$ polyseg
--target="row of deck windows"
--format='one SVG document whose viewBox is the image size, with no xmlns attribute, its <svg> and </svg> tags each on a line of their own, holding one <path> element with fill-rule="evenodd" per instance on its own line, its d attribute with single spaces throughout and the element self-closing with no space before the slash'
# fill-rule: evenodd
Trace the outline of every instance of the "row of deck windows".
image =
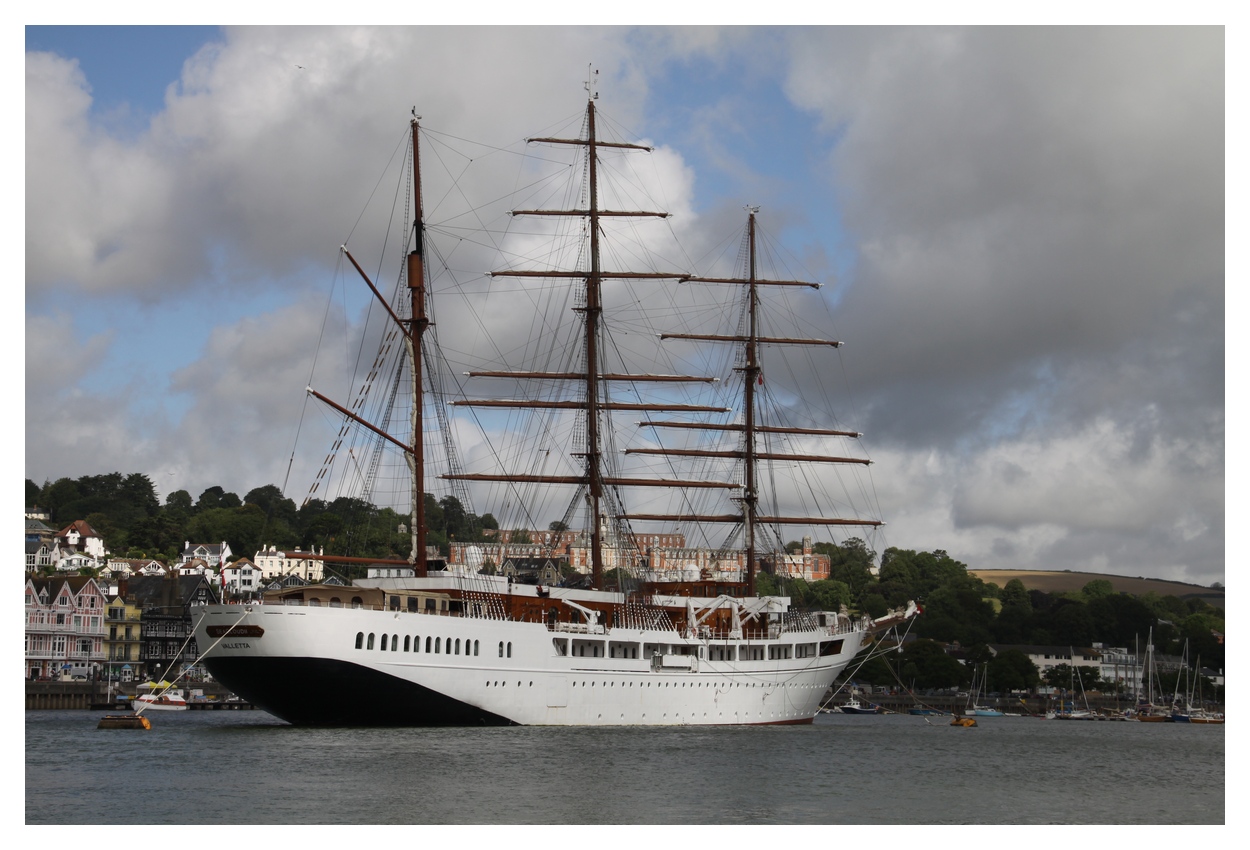
<svg viewBox="0 0 1250 850">
<path fill-rule="evenodd" d="M 424 653 L 462 655 L 462 640 L 449 638 L 444 642 L 441 637 L 425 636 Z M 398 634 L 388 635 L 384 633 L 376 643 L 378 650 L 396 652 L 400 651 Z M 370 650 L 375 649 L 375 633 L 357 632 L 354 648 Z M 421 652 L 421 637 L 404 635 L 402 647 L 403 652 Z M 480 656 L 480 641 L 465 639 L 463 643 L 463 655 Z M 512 644 L 500 641 L 498 651 L 500 657 L 512 658 Z"/>
<path fill-rule="evenodd" d="M 397 652 L 422 652 L 421 637 L 405 635 L 400 650 L 400 636 L 396 634 L 382 634 L 379 639 L 374 633 L 357 632 L 355 643 L 357 649 L 388 651 Z M 480 656 L 480 642 L 458 639 L 425 636 L 424 653 L 460 655 Z M 552 640 L 555 653 L 560 656 L 603 657 L 603 647 L 599 641 L 574 640 L 570 649 L 568 638 L 556 638 Z M 767 648 L 768 660 L 813 657 L 818 653 L 817 644 L 799 644 L 795 645 L 772 645 Z M 700 658 L 704 657 L 704 647 L 675 646 L 666 647 L 656 644 L 646 644 L 643 648 L 644 657 L 671 652 L 689 655 L 692 648 Z M 610 642 L 609 655 L 614 658 L 639 658 L 638 645 Z M 734 648 L 714 645 L 707 649 L 710 660 L 734 661 Z M 764 660 L 765 650 L 763 646 L 739 646 L 739 660 Z M 842 640 L 820 645 L 820 655 L 835 654 L 841 650 Z M 499 641 L 498 658 L 512 658 L 512 642 Z"/>
</svg>

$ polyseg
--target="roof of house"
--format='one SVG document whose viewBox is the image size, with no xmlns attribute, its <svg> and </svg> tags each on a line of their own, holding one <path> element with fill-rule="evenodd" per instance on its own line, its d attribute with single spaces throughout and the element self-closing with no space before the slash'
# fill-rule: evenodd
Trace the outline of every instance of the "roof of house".
<svg viewBox="0 0 1250 850">
<path fill-rule="evenodd" d="M 156 606 L 165 604 L 167 588 L 176 582 L 177 586 L 177 597 L 184 606 L 193 599 L 201 585 L 207 586 L 211 593 L 214 585 L 206 579 L 204 575 L 199 573 L 188 575 L 177 575 L 173 578 L 160 576 L 140 576 L 129 579 L 124 597 L 127 601 L 142 607 Z"/>
<path fill-rule="evenodd" d="M 76 520 L 57 533 L 57 537 L 66 537 L 72 532 L 76 532 L 82 537 L 101 537 L 85 520 Z"/>
<path fill-rule="evenodd" d="M 52 577 L 31 577 L 30 580 L 35 590 L 40 593 L 46 588 L 48 598 L 55 598 L 61 591 L 62 586 L 68 585 L 71 592 L 78 595 L 88 583 L 95 583 L 95 579 L 89 576 L 54 576 Z"/>
<path fill-rule="evenodd" d="M 187 543 L 185 547 L 182 551 L 182 555 L 192 553 L 199 549 L 203 549 L 207 553 L 211 555 L 220 555 L 225 544 L 219 543 Z"/>
</svg>

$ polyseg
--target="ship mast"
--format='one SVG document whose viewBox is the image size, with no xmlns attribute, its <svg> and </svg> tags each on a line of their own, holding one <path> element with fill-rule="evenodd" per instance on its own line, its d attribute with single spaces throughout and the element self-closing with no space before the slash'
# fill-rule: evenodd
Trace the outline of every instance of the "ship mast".
<svg viewBox="0 0 1250 850">
<path fill-rule="evenodd" d="M 408 558 L 418 577 L 427 575 L 424 482 L 423 407 L 421 343 L 429 322 L 425 309 L 424 230 L 419 151 L 419 117 L 414 114 L 411 121 L 414 206 L 412 248 L 407 258 L 407 280 L 411 305 L 410 332 L 404 339 L 410 361 L 412 402 L 411 409 L 411 451 L 405 454 L 411 473 L 412 549 Z"/>
<path fill-rule="evenodd" d="M 419 146 L 419 119 L 414 110 L 411 122 L 414 205 L 412 247 L 407 257 L 406 275 L 410 301 L 410 316 L 405 319 L 398 315 L 345 246 L 341 249 L 368 286 L 402 334 L 410 369 L 412 402 L 410 416 L 410 442 L 406 443 L 308 386 L 306 392 L 402 450 L 410 471 L 411 549 L 406 563 L 412 565 L 416 576 L 424 577 L 427 573 L 424 479 L 422 339 L 429 325 L 425 302 L 424 242 L 425 234 L 421 189 Z M 350 562 L 367 560 L 333 557 L 323 559 Z M 372 563 L 395 563 L 388 560 L 368 559 Z"/>
<path fill-rule="evenodd" d="M 708 515 L 676 514 L 629 514 L 625 519 L 743 524 L 748 595 L 755 595 L 756 529 L 761 525 L 832 525 L 881 526 L 882 521 L 847 518 L 760 516 L 757 471 L 759 461 L 772 460 L 868 465 L 871 461 L 861 458 L 805 454 L 758 452 L 756 436 L 763 433 L 798 435 L 860 437 L 858 432 L 823 429 L 764 426 L 757 423 L 756 386 L 763 381 L 759 354 L 762 344 L 808 345 L 840 347 L 839 341 L 802 338 L 765 337 L 760 335 L 758 324 L 759 290 L 761 286 L 798 286 L 819 289 L 821 284 L 794 280 L 762 280 L 756 274 L 756 217 L 759 207 L 749 207 L 747 227 L 748 258 L 746 276 L 741 278 L 687 278 L 693 282 L 738 284 L 746 287 L 748 321 L 745 335 L 683 334 L 662 334 L 660 338 L 739 343 L 744 347 L 743 366 L 735 369 L 743 374 L 743 420 L 741 424 L 716 425 L 682 422 L 641 422 L 643 427 L 690 428 L 709 430 L 742 431 L 742 449 L 733 451 L 670 449 L 627 449 L 626 454 L 651 454 L 675 456 L 740 458 L 744 467 L 744 487 L 740 499 L 741 513 Z"/>
<path fill-rule="evenodd" d="M 603 373 L 600 352 L 602 304 L 601 291 L 603 281 L 613 279 L 685 279 L 689 275 L 679 272 L 640 272 L 604 270 L 601 265 L 601 219 L 609 217 L 669 217 L 667 212 L 601 209 L 598 192 L 598 158 L 600 148 L 651 151 L 649 146 L 599 140 L 596 126 L 595 93 L 588 82 L 589 97 L 586 112 L 586 139 L 532 138 L 527 142 L 583 147 L 588 158 L 588 209 L 554 210 L 532 209 L 511 211 L 513 216 L 572 216 L 585 218 L 589 237 L 590 269 L 578 271 L 550 270 L 504 270 L 492 272 L 493 277 L 581 279 L 585 285 L 585 305 L 582 309 L 585 372 L 485 371 L 467 373 L 472 377 L 510 377 L 518 379 L 571 380 L 582 385 L 582 398 L 566 400 L 465 400 L 452 402 L 456 405 L 480 407 L 578 410 L 586 419 L 586 443 L 581 475 L 571 476 L 477 473 L 448 474 L 441 477 L 456 480 L 577 485 L 588 501 L 590 520 L 591 575 L 593 587 L 602 590 L 605 559 L 603 532 L 605 488 L 628 486 L 663 487 L 705 487 L 738 488 L 737 483 L 725 482 L 620 477 L 605 474 L 602 452 L 604 419 L 613 411 L 727 412 L 727 408 L 671 403 L 629 403 L 604 400 L 604 385 L 611 381 L 648 382 L 711 382 L 712 378 L 695 376 Z"/>
</svg>

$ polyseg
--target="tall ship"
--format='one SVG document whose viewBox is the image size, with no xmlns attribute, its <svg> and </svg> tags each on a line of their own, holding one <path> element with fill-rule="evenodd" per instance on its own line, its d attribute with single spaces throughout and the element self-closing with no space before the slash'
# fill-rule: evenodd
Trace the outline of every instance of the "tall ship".
<svg viewBox="0 0 1250 850">
<path fill-rule="evenodd" d="M 845 499 L 814 499 L 819 469 L 864 469 L 862 450 L 837 452 L 828 444 L 858 443 L 859 433 L 809 420 L 796 425 L 781 421 L 806 401 L 798 394 L 778 397 L 765 370 L 765 350 L 830 351 L 838 341 L 768 332 L 764 319 L 769 294 L 818 288 L 816 283 L 761 275 L 757 210 L 749 207 L 732 268 L 724 277 L 667 269 L 653 242 L 627 250 L 614 238 L 669 219 L 667 213 L 625 204 L 615 187 L 634 184 L 656 197 L 652 183 L 630 178 L 624 162 L 654 149 L 604 135 L 590 84 L 579 132 L 526 139 L 548 158 L 569 153 L 573 189 L 544 191 L 550 203 L 509 210 L 511 246 L 479 295 L 484 316 L 503 287 L 555 308 L 520 324 L 525 350 L 501 348 L 495 363 L 463 375 L 465 384 L 515 388 L 515 398 L 449 397 L 432 306 L 443 298 L 431 268 L 449 269 L 449 250 L 435 247 L 422 205 L 422 128 L 415 112 L 410 124 L 411 223 L 394 296 L 385 297 L 345 246 L 344 255 L 367 284 L 390 326 L 383 338 L 402 367 L 383 387 L 380 419 L 366 417 L 364 403 L 341 404 L 310 388 L 309 393 L 343 419 L 340 434 L 366 433 L 379 449 L 402 457 L 408 473 L 410 555 L 392 562 L 356 557 L 370 575 L 347 584 L 298 585 L 258 603 L 207 605 L 196 625 L 197 644 L 210 674 L 247 701 L 294 725 L 702 725 L 811 723 L 833 682 L 873 637 L 916 614 L 912 603 L 875 619 L 839 610 L 800 609 L 789 596 L 758 592 L 760 572 L 783 573 L 788 560 L 781 529 L 877 528 L 881 520 L 854 516 Z M 560 573 L 527 580 L 501 569 L 498 545 L 485 560 L 460 541 L 446 554 L 427 544 L 434 481 L 471 501 L 472 488 L 490 487 L 523 518 L 553 492 L 568 506 L 555 528 L 578 542 Z M 449 409 L 504 433 L 530 428 L 543 437 L 510 449 L 479 441 L 472 457 L 453 458 L 437 476 L 427 472 L 427 443 L 442 440 L 455 452 Z M 679 537 L 714 544 L 666 551 L 647 529 L 691 529 Z M 655 369 L 647 361 L 722 364 L 724 375 Z M 789 502 L 772 497 L 796 481 L 807 495 Z M 696 287 L 730 293 L 729 300 L 700 300 Z M 557 237 L 571 248 L 553 252 L 539 240 Z M 631 315 L 616 325 L 607 316 L 620 306 Z M 662 308 L 651 325 L 640 319 L 650 305 Z M 467 287 L 448 285 L 451 298 L 466 298 Z M 719 349 L 719 362 L 688 353 Z"/>
</svg>

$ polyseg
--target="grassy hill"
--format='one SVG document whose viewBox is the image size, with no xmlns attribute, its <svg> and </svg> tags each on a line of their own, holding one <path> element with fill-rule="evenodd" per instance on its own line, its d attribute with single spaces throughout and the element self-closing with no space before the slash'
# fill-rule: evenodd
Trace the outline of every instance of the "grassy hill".
<svg viewBox="0 0 1250 850">
<path fill-rule="evenodd" d="M 997 570 L 969 569 L 971 573 L 987 583 L 991 582 L 1002 588 L 1011 579 L 1019 579 L 1027 589 L 1055 593 L 1078 591 L 1092 580 L 1101 579 L 1109 581 L 1116 592 L 1125 592 L 1135 595 L 1143 595 L 1152 591 L 1162 596 L 1172 595 L 1184 600 L 1190 598 L 1200 598 L 1212 605 L 1220 608 L 1224 608 L 1225 590 L 1176 581 L 1094 573 L 1066 571 L 1016 570 Z"/>
</svg>

